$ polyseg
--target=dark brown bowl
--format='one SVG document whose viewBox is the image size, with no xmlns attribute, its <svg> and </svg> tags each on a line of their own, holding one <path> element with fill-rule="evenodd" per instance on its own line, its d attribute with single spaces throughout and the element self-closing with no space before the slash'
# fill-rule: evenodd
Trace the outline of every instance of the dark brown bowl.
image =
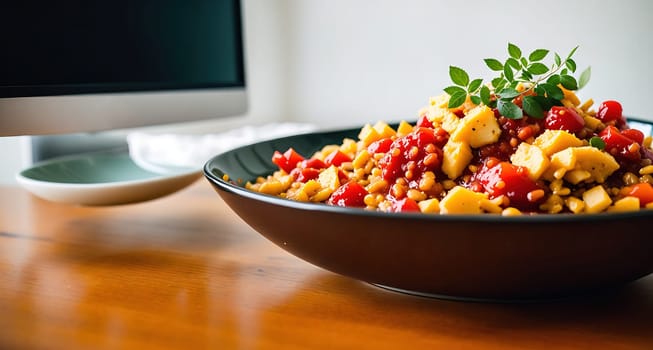
<svg viewBox="0 0 653 350">
<path fill-rule="evenodd" d="M 344 137 L 355 137 L 359 129 L 297 135 L 245 146 L 216 156 L 204 166 L 205 176 L 224 200 L 242 219 L 275 244 L 300 258 L 330 271 L 391 289 L 422 295 L 475 300 L 492 300 L 513 301 L 561 298 L 623 285 L 653 272 L 653 210 L 624 213 L 573 215 L 569 214 L 504 217 L 493 215 L 438 215 L 372 212 L 364 210 L 293 201 L 253 192 L 222 178 L 227 173 L 232 180 L 252 180 L 261 175 L 266 175 L 277 169 L 270 161 L 273 150 L 284 150 L 291 146 L 307 156 L 327 144 L 339 144 Z"/>
</svg>

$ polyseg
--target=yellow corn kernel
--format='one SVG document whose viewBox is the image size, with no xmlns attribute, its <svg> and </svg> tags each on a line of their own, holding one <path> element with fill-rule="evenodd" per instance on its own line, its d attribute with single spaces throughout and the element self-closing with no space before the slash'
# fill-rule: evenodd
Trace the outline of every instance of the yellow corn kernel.
<svg viewBox="0 0 653 350">
<path fill-rule="evenodd" d="M 502 217 L 503 216 L 517 216 L 522 215 L 522 212 L 518 209 L 513 207 L 509 207 L 505 209 L 501 212 Z"/>
<path fill-rule="evenodd" d="M 373 127 L 377 132 L 380 136 L 380 139 L 387 138 L 389 138 L 396 135 L 396 131 L 393 129 L 386 123 L 382 121 L 378 121 Z"/>
<path fill-rule="evenodd" d="M 414 189 L 409 189 L 406 195 L 408 198 L 418 202 L 422 201 L 426 199 L 426 194 L 418 190 Z"/>
<path fill-rule="evenodd" d="M 366 124 L 361 130 L 358 136 L 360 141 L 362 141 L 364 148 L 368 146 L 372 143 L 379 140 L 381 137 L 377 130 L 373 128 L 370 124 Z"/>
<path fill-rule="evenodd" d="M 652 143 L 653 141 L 653 137 L 651 136 L 646 136 L 643 141 L 642 145 L 647 148 L 651 148 Z"/>
<path fill-rule="evenodd" d="M 644 167 L 639 170 L 639 174 L 642 175 L 653 174 L 653 165 L 649 165 Z"/>
<path fill-rule="evenodd" d="M 269 182 L 265 182 L 260 185 L 259 192 L 271 195 L 277 195 L 284 191 L 285 189 L 282 183 L 278 181 L 267 181 Z"/>
<path fill-rule="evenodd" d="M 315 202 L 321 202 L 325 201 L 330 197 L 333 192 L 333 191 L 327 188 L 325 188 L 320 190 L 312 196 L 310 197 L 310 201 Z"/>
<path fill-rule="evenodd" d="M 503 200 L 502 199 L 496 200 L 496 198 L 494 199 L 485 199 L 481 201 L 481 209 L 485 211 L 485 212 L 497 214 L 502 213 L 503 209 L 501 206 L 503 202 Z"/>
<path fill-rule="evenodd" d="M 413 127 L 407 122 L 403 120 L 402 120 L 399 125 L 398 125 L 396 134 L 400 137 L 403 136 L 407 135 L 413 131 Z"/>
<path fill-rule="evenodd" d="M 564 202 L 563 199 L 558 195 L 554 194 L 550 196 L 549 196 L 544 203 L 540 205 L 540 209 L 549 213 L 558 213 L 562 211 Z"/>
<path fill-rule="evenodd" d="M 575 214 L 578 214 L 582 212 L 584 208 L 585 204 L 582 200 L 575 197 L 569 197 L 565 199 L 565 204 L 569 209 L 569 210 Z"/>
<path fill-rule="evenodd" d="M 603 129 L 604 126 L 601 120 L 595 117 L 588 115 L 583 116 L 583 117 L 585 124 L 585 126 L 591 130 L 594 130 Z"/>
<path fill-rule="evenodd" d="M 632 196 L 628 196 L 618 200 L 614 202 L 615 203 L 606 210 L 609 212 L 617 212 L 634 211 L 638 211 L 640 208 L 640 202 L 639 198 Z"/>
<path fill-rule="evenodd" d="M 436 214 L 440 212 L 439 203 L 438 199 L 433 198 L 429 199 L 418 202 L 418 205 L 422 213 L 434 213 Z"/>
<path fill-rule="evenodd" d="M 368 194 L 366 195 L 365 195 L 363 200 L 366 206 L 370 208 L 376 208 L 378 205 L 378 201 L 376 200 L 376 196 L 372 194 Z"/>
<path fill-rule="evenodd" d="M 589 99 L 579 106 L 580 109 L 585 112 L 592 106 L 594 102 L 591 98 Z"/>
<path fill-rule="evenodd" d="M 315 180 L 309 180 L 301 186 L 299 190 L 304 193 L 309 197 L 313 195 L 319 191 L 322 187 L 320 183 Z"/>
<path fill-rule="evenodd" d="M 454 181 L 450 180 L 445 180 L 443 181 L 442 182 L 443 187 L 445 190 L 449 190 L 456 186 L 456 183 Z"/>
<path fill-rule="evenodd" d="M 359 152 L 353 160 L 352 163 L 353 169 L 360 169 L 364 168 L 366 164 L 369 160 L 371 156 L 367 150 L 362 150 L 364 151 Z"/>
<path fill-rule="evenodd" d="M 342 145 L 339 147 L 342 152 L 350 156 L 350 157 L 357 153 L 357 142 L 352 139 L 346 138 L 345 140 L 344 138 Z"/>
<path fill-rule="evenodd" d="M 560 88 L 564 95 L 563 102 L 564 104 L 565 100 L 570 102 L 573 106 L 578 106 L 580 103 L 580 101 L 576 94 L 573 91 L 565 89 L 564 87 L 560 86 Z"/>
<path fill-rule="evenodd" d="M 371 180 L 369 185 L 365 188 L 368 192 L 369 193 L 379 193 L 383 192 L 387 189 L 389 184 L 386 180 L 378 178 L 378 179 Z"/>
<path fill-rule="evenodd" d="M 294 200 L 303 202 L 307 202 L 309 201 L 309 197 L 306 192 L 302 191 L 296 191 L 291 197 L 289 193 L 289 198 L 293 199 Z"/>
</svg>

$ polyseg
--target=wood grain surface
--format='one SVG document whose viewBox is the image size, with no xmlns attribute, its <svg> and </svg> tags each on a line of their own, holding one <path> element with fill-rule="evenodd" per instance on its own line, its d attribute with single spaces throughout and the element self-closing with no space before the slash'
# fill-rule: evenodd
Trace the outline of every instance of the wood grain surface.
<svg viewBox="0 0 653 350">
<path fill-rule="evenodd" d="M 384 349 L 653 349 L 653 275 L 619 289 L 567 300 L 525 304 L 492 304 L 439 300 L 394 293 L 317 268 L 287 253 L 256 233 L 226 206 L 205 180 L 201 179 L 192 186 L 178 193 L 151 202 L 113 207 L 77 207 L 43 201 L 16 187 L 0 187 L 0 349 L 361 349 L 365 348 Z"/>
</svg>

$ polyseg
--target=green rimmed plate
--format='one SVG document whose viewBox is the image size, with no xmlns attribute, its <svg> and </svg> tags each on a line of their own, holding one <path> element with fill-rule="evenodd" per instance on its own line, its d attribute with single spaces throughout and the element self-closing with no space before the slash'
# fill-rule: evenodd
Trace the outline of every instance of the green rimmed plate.
<svg viewBox="0 0 653 350">
<path fill-rule="evenodd" d="M 167 173 L 157 173 L 146 170 L 135 164 L 127 151 L 116 151 L 94 152 L 62 157 L 42 162 L 23 170 L 16 175 L 16 179 L 19 184 L 37 196 L 50 201 L 71 204 L 93 206 L 118 205 L 146 201 L 170 194 L 189 185 L 201 177 L 200 169 L 180 168 L 171 168 Z"/>
</svg>

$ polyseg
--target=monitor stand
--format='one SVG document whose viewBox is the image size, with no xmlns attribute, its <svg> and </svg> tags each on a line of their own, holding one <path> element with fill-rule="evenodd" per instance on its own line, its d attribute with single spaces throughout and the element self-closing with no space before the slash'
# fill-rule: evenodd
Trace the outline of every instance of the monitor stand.
<svg viewBox="0 0 653 350">
<path fill-rule="evenodd" d="M 29 149 L 28 154 L 29 159 L 27 163 L 31 164 L 57 157 L 76 154 L 108 150 L 115 150 L 124 149 L 127 153 L 128 147 L 125 134 L 110 132 L 98 132 L 96 133 L 87 133 L 56 135 L 48 135 L 30 136 L 28 145 Z"/>
</svg>

